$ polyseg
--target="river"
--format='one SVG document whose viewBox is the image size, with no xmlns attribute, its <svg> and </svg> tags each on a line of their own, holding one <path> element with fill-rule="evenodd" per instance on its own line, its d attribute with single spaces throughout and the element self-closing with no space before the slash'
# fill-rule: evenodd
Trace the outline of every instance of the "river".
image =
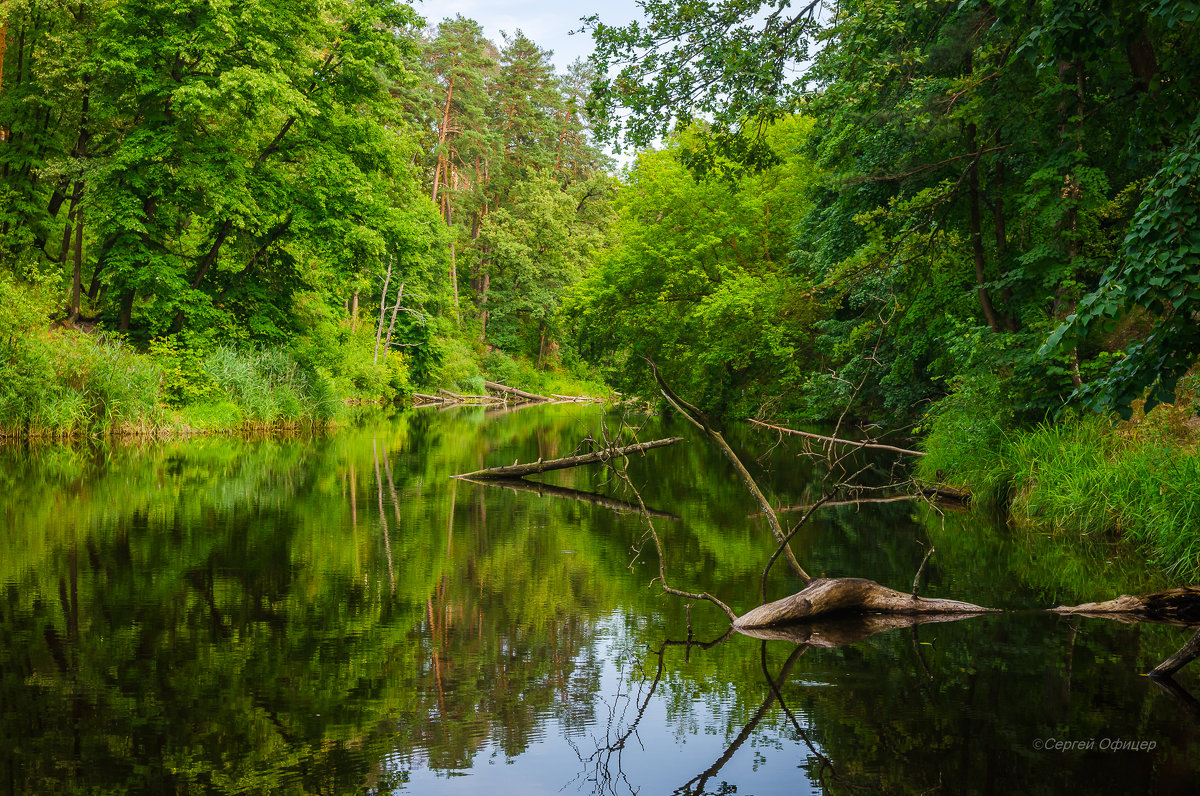
<svg viewBox="0 0 1200 796">
<path fill-rule="evenodd" d="M 936 548 L 924 573 L 922 593 L 1013 610 L 1000 614 L 891 630 L 832 648 L 725 634 L 729 622 L 714 606 L 662 595 L 643 519 L 620 504 L 636 500 L 603 467 L 575 468 L 541 478 L 563 490 L 540 494 L 454 480 L 451 475 L 488 466 L 567 455 L 623 421 L 594 407 L 550 406 L 493 414 L 476 407 L 374 414 L 336 432 L 255 439 L 208 437 L 167 442 L 5 447 L 0 458 L 0 789 L 12 793 L 530 794 L 1077 793 L 1195 793 L 1200 777 L 1200 663 L 1181 671 L 1175 691 L 1142 675 L 1188 639 L 1185 628 L 1053 616 L 1033 609 L 1165 587 L 1169 580 L 1104 539 L 1082 550 L 1050 535 L 1012 530 L 1001 519 L 904 501 L 823 507 L 797 535 L 793 549 L 812 574 L 865 577 L 908 590 L 930 544 Z M 642 440 L 679 433 L 686 441 L 631 459 L 628 469 L 663 541 L 671 586 L 714 593 L 740 613 L 758 604 L 760 571 L 774 547 L 756 506 L 720 452 L 683 422 L 630 416 Z M 736 428 L 730 439 L 781 505 L 810 503 L 822 472 L 794 442 Z M 891 476 L 891 459 L 859 460 L 874 485 Z M 781 565 L 771 574 L 771 599 L 798 589 Z M 606 496 L 589 503 L 564 489 Z"/>
</svg>

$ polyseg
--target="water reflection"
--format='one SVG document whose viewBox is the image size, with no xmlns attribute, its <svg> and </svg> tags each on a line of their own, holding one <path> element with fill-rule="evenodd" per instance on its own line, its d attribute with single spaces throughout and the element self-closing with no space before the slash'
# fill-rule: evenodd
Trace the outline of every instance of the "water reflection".
<svg viewBox="0 0 1200 796">
<path fill-rule="evenodd" d="M 630 560 L 644 532 L 626 497 L 600 472 L 573 469 L 548 476 L 551 487 L 515 490 L 455 481 L 449 475 L 502 463 L 565 455 L 600 424 L 594 407 L 558 407 L 487 416 L 482 409 L 400 414 L 327 436 L 253 440 L 202 439 L 166 444 L 0 450 L 0 787 L 15 793 L 560 793 L 989 792 L 1181 792 L 1195 782 L 1200 736 L 1187 700 L 1197 674 L 1183 669 L 1175 693 L 1139 676 L 1187 640 L 1183 629 L 1027 614 L 980 617 L 954 624 L 820 626 L 780 641 L 721 635 L 728 624 L 711 605 L 688 607 L 650 587 L 658 562 Z M 830 575 L 862 575 L 902 589 L 934 543 L 924 593 L 996 605 L 1048 605 L 1155 588 L 1154 574 L 1102 548 L 1081 552 L 963 515 L 936 516 L 910 503 L 826 507 L 798 536 L 797 555 Z M 677 518 L 660 523 L 673 584 L 712 592 L 742 612 L 757 602 L 758 576 L 773 546 L 745 491 L 716 451 L 695 440 L 633 460 L 629 471 L 649 506 Z M 810 503 L 808 464 L 782 445 L 763 460 L 764 480 L 783 503 Z M 1149 753 L 1045 752 L 1036 739 L 1153 739 Z M 781 571 L 770 587 L 778 597 L 795 587 Z"/>
</svg>

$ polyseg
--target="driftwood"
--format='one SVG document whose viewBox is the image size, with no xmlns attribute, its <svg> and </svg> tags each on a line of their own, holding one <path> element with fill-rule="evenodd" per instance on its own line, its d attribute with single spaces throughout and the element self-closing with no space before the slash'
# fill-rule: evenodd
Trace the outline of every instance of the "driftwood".
<svg viewBox="0 0 1200 796">
<path fill-rule="evenodd" d="M 1200 625 L 1200 586 L 1186 586 L 1138 596 L 1122 595 L 1112 600 L 1069 606 L 1060 606 L 1049 610 L 1055 613 L 1106 618 L 1127 622 L 1150 621 L 1181 625 Z"/>
<path fill-rule="evenodd" d="M 618 447 L 607 447 L 589 453 L 549 460 L 540 459 L 536 462 L 489 468 L 454 476 L 465 479 L 505 479 L 518 478 L 544 472 L 575 467 L 588 464 L 608 461 L 612 459 L 669 445 L 682 441 L 681 436 Z"/>
<path fill-rule="evenodd" d="M 478 484 L 505 488 L 515 491 L 530 492 L 542 497 L 546 496 L 579 501 L 606 508 L 619 513 L 641 513 L 641 506 L 615 498 L 590 492 L 525 480 L 520 478 L 502 479 L 479 479 L 463 476 L 459 476 L 464 480 Z M 672 520 L 681 520 L 679 516 L 663 511 L 648 508 L 647 512 L 653 517 Z"/>
<path fill-rule="evenodd" d="M 800 592 L 776 601 L 762 605 L 737 618 L 733 623 L 736 629 L 762 628 L 840 614 L 947 615 L 963 615 L 994 612 L 996 610 L 954 600 L 921 598 L 885 587 L 871 580 L 856 578 L 820 578 L 812 581 Z"/>
<path fill-rule="evenodd" d="M 874 443 L 869 440 L 857 441 L 800 431 L 751 419 L 750 423 L 782 433 L 799 436 L 824 442 L 830 444 L 859 448 L 892 452 L 906 455 L 925 456 L 924 452 L 894 446 L 880 443 Z"/>
<path fill-rule="evenodd" d="M 544 402 L 550 400 L 550 398 L 511 387 L 496 382 L 488 381 L 484 381 L 485 387 L 496 392 L 500 392 L 530 401 Z"/>
</svg>

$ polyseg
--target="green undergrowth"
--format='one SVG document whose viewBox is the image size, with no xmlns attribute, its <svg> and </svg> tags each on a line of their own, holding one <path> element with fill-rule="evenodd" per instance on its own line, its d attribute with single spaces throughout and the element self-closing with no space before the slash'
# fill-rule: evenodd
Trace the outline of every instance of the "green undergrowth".
<svg viewBox="0 0 1200 796">
<path fill-rule="evenodd" d="M 1078 537 L 1080 541 L 1118 538 L 1132 544 L 1173 575 L 1191 577 L 1200 574 L 1200 425 L 1194 393 L 1184 390 L 1175 405 L 1159 405 L 1148 415 L 1137 413 L 1132 421 L 1115 424 L 1095 414 L 1068 415 L 1029 429 L 1014 428 L 1001 413 L 987 412 L 986 401 L 973 407 L 968 400 L 937 415 L 925 443 L 927 455 L 918 464 L 918 476 L 969 489 L 981 508 L 1008 508 L 1012 522 L 1038 532 Z"/>
<path fill-rule="evenodd" d="M 0 341 L 0 361 L 6 377 L 0 381 L 0 436 L 15 438 L 63 438 L 90 436 L 150 435 L 299 427 L 337 423 L 347 412 L 343 398 L 394 397 L 397 389 L 386 384 L 406 375 L 395 373 L 401 358 L 379 368 L 380 374 L 355 385 L 353 374 L 335 373 L 304 363 L 290 350 L 217 345 L 200 348 L 187 347 L 170 338 L 153 341 L 143 353 L 116 337 L 106 337 L 70 330 L 32 331 Z"/>
<path fill-rule="evenodd" d="M 489 381 L 494 381 L 516 388 L 542 395 L 585 396 L 599 398 L 610 398 L 614 396 L 612 388 L 606 385 L 601 378 L 581 363 L 576 363 L 575 367 L 559 363 L 549 368 L 538 368 L 536 364 L 522 357 L 514 358 L 500 351 L 490 351 L 483 359 L 483 372 Z"/>
</svg>

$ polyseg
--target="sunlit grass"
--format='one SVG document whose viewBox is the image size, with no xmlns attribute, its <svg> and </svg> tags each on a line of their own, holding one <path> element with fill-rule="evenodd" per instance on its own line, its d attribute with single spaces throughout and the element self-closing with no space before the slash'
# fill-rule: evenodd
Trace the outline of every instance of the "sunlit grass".
<svg viewBox="0 0 1200 796">
<path fill-rule="evenodd" d="M 1069 417 L 1026 431 L 1004 431 L 954 440 L 944 438 L 952 426 L 960 435 L 964 429 L 954 424 L 939 430 L 928 441 L 929 456 L 919 465 L 922 477 L 937 477 L 969 488 L 985 505 L 1008 505 L 1012 521 L 1055 534 L 1103 538 L 1121 538 L 1135 543 L 1147 556 L 1176 575 L 1190 577 L 1200 573 L 1200 454 L 1191 446 L 1159 434 L 1141 433 L 1129 426 L 1115 426 L 1103 417 Z"/>
</svg>

